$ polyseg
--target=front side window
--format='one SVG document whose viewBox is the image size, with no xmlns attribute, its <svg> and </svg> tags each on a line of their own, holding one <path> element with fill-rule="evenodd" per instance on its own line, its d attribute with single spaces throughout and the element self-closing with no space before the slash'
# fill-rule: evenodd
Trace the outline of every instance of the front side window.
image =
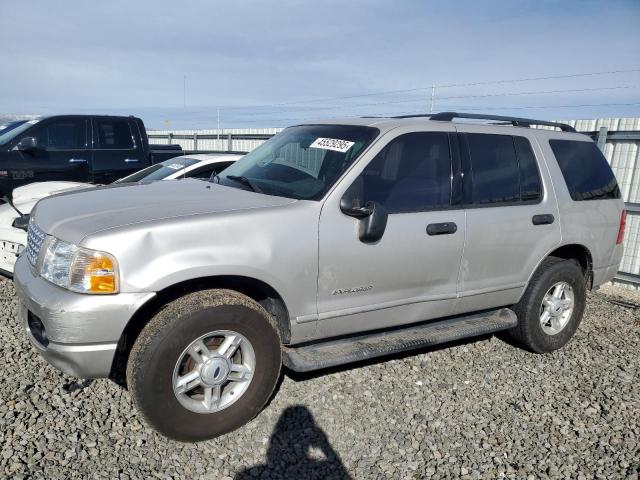
<svg viewBox="0 0 640 480">
<path fill-rule="evenodd" d="M 129 122 L 125 120 L 120 120 L 105 119 L 101 120 L 96 120 L 95 122 L 97 133 L 98 149 L 133 149 L 134 145 L 132 133 L 130 127 Z"/>
<path fill-rule="evenodd" d="M 303 125 L 288 128 L 270 139 L 226 169 L 216 180 L 223 185 L 252 190 L 267 194 L 299 199 L 319 200 L 335 183 L 360 154 L 379 134 L 378 129 L 362 126 L 340 125 Z"/>
<path fill-rule="evenodd" d="M 381 204 L 389 214 L 415 212 L 447 207 L 450 205 L 451 189 L 451 158 L 447 132 L 421 132 L 402 135 L 392 140 L 367 166 L 349 189 L 347 195 L 351 198 L 360 200 L 363 205 L 371 200 Z"/>
<path fill-rule="evenodd" d="M 606 159 L 595 143 L 588 141 L 556 140 L 549 140 L 550 145 L 557 160 L 572 199 L 576 201 L 604 199 L 616 199 L 622 197 L 615 177 Z"/>
<path fill-rule="evenodd" d="M 83 150 L 86 146 L 86 121 L 79 119 L 63 119 L 42 123 L 31 131 L 25 135 L 35 138 L 39 148 L 50 150 Z"/>
</svg>

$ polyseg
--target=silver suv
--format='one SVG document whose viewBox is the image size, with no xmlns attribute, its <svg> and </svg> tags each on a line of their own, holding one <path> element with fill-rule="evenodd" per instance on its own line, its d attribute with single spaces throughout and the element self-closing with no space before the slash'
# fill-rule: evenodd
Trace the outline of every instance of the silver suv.
<svg viewBox="0 0 640 480">
<path fill-rule="evenodd" d="M 429 117 L 367 118 L 328 121 L 289 127 L 209 181 L 193 180 L 112 186 L 47 198 L 37 203 L 29 225 L 28 247 L 16 263 L 15 282 L 28 337 L 40 354 L 62 372 L 81 377 L 108 377 L 125 383 L 145 421 L 167 436 L 187 441 L 211 438 L 236 429 L 256 416 L 274 392 L 283 364 L 291 370 L 304 372 L 501 331 L 534 353 L 550 352 L 568 343 L 582 319 L 587 290 L 612 279 L 621 259 L 625 214 L 614 174 L 593 141 L 566 125 L 507 117 L 444 113 Z"/>
</svg>

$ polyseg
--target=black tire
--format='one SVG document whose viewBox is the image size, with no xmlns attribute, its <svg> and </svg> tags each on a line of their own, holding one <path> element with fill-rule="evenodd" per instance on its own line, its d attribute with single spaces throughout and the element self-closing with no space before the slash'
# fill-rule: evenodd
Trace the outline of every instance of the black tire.
<svg viewBox="0 0 640 480">
<path fill-rule="evenodd" d="M 181 441 L 198 441 L 214 438 L 238 428 L 251 420 L 260 412 L 271 396 L 279 378 L 282 361 L 281 344 L 278 331 L 270 315 L 255 301 L 235 291 L 215 289 L 190 293 L 168 304 L 151 319 L 138 336 L 130 353 L 126 371 L 128 386 L 134 402 L 146 422 L 165 436 Z M 207 414 L 193 412 L 182 406 L 174 395 L 172 383 L 174 367 L 185 348 L 200 336 L 216 330 L 230 330 L 239 333 L 249 340 L 255 353 L 256 366 L 251 381 L 241 397 L 222 411 Z"/>
<path fill-rule="evenodd" d="M 538 353 L 547 353 L 561 348 L 572 338 L 582 319 L 586 302 L 586 277 L 581 267 L 575 261 L 553 257 L 549 257 L 543 261 L 532 277 L 520 301 L 513 308 L 518 318 L 518 325 L 507 332 L 509 337 L 528 350 Z M 572 287 L 574 296 L 574 309 L 566 325 L 560 332 L 553 335 L 545 333 L 540 323 L 540 310 L 543 298 L 548 290 L 557 282 L 566 282 Z"/>
</svg>

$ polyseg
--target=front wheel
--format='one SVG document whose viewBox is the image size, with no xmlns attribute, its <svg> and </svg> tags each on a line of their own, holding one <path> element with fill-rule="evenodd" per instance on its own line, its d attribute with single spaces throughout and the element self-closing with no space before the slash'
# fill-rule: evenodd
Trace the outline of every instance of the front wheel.
<svg viewBox="0 0 640 480">
<path fill-rule="evenodd" d="M 527 349 L 539 353 L 551 352 L 564 346 L 571 338 L 577 329 L 582 318 L 586 302 L 586 280 L 583 270 L 573 261 L 552 257 L 545 259 L 534 274 L 519 303 L 514 306 L 514 310 L 518 318 L 518 325 L 508 332 L 511 337 Z"/>
<path fill-rule="evenodd" d="M 127 381 L 134 401 L 146 421 L 164 435 L 182 441 L 195 441 L 213 438 L 238 428 L 252 419 L 264 406 L 273 392 L 279 376 L 281 364 L 281 344 L 277 330 L 268 313 L 252 299 L 233 291 L 225 290 L 207 290 L 189 294 L 170 303 L 155 316 L 143 329 L 132 348 L 127 365 Z"/>
</svg>

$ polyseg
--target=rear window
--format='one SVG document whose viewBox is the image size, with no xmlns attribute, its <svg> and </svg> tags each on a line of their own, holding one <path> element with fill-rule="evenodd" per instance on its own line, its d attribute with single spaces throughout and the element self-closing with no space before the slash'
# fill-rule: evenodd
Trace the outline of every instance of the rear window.
<svg viewBox="0 0 640 480">
<path fill-rule="evenodd" d="M 595 143 L 569 140 L 549 140 L 550 145 L 557 160 L 572 199 L 576 201 L 603 199 L 616 199 L 621 197 L 616 179 L 606 159 Z"/>
</svg>

